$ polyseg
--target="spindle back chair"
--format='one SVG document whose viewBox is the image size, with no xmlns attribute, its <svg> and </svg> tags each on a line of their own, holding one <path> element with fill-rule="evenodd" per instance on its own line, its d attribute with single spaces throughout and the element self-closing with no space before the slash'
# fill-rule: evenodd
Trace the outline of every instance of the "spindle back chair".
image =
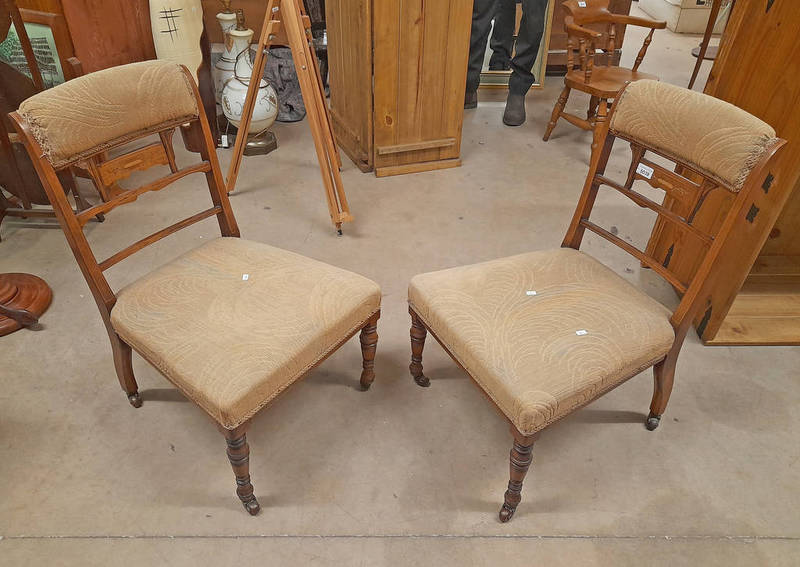
<svg viewBox="0 0 800 567">
<path fill-rule="evenodd" d="M 594 131 L 592 146 L 593 152 L 598 145 L 600 125 L 606 120 L 609 109 L 618 91 L 628 82 L 644 79 L 658 80 L 656 76 L 638 71 L 656 30 L 666 28 L 666 22 L 613 13 L 608 10 L 609 0 L 569 0 L 562 3 L 565 13 L 565 29 L 567 33 L 567 71 L 564 88 L 557 100 L 543 138 L 544 142 L 548 140 L 560 117 L 581 128 Z M 651 28 L 631 69 L 612 65 L 612 56 L 616 48 L 616 40 L 622 28 L 629 25 Z M 586 119 L 564 111 L 572 88 L 587 93 L 591 96 Z M 593 24 L 605 25 L 605 33 L 586 27 Z M 604 54 L 605 64 L 601 65 L 597 63 L 598 54 Z"/>
</svg>

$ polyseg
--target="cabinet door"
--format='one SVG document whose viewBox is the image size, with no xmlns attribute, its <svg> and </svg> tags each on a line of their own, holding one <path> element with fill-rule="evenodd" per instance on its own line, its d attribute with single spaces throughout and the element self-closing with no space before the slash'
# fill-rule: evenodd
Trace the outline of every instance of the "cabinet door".
<svg viewBox="0 0 800 567">
<path fill-rule="evenodd" d="M 374 55 L 374 164 L 378 175 L 416 171 L 457 165 L 460 148 L 464 96 L 473 0 L 374 0 L 373 27 L 375 38 Z"/>
<path fill-rule="evenodd" d="M 372 83 L 373 58 L 372 51 L 372 0 L 326 0 L 330 101 L 330 111 L 333 129 L 338 145 L 355 163 L 364 172 L 372 169 L 373 130 L 372 121 L 373 112 Z"/>
</svg>

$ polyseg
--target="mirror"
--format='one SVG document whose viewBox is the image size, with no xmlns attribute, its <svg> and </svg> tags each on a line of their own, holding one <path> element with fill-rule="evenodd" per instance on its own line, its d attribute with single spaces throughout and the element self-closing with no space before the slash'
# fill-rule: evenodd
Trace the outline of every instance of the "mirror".
<svg viewBox="0 0 800 567">
<path fill-rule="evenodd" d="M 516 55 L 518 39 L 522 49 L 524 41 L 530 41 L 529 37 L 538 35 L 535 22 L 531 22 L 531 30 L 520 39 L 520 33 L 525 7 L 529 5 L 532 12 L 541 7 L 542 0 L 495 0 L 495 12 L 484 55 L 480 78 L 480 88 L 507 88 L 512 71 L 510 59 Z M 554 6 L 557 0 L 549 0 L 539 24 L 541 27 L 538 53 L 532 66 L 531 71 L 535 79 L 531 89 L 542 88 L 544 81 Z"/>
</svg>

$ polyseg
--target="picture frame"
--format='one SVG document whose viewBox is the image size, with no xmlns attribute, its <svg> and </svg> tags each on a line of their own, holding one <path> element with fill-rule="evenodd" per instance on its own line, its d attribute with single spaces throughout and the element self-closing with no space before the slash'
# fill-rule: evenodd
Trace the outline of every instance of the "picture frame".
<svg viewBox="0 0 800 567">
<path fill-rule="evenodd" d="M 45 88 L 55 86 L 82 74 L 80 63 L 74 56 L 74 48 L 64 15 L 28 9 L 19 9 L 27 33 L 31 41 L 42 76 Z M 0 46 L 0 60 L 30 76 L 27 63 L 18 40 L 13 23 L 6 39 Z"/>
</svg>

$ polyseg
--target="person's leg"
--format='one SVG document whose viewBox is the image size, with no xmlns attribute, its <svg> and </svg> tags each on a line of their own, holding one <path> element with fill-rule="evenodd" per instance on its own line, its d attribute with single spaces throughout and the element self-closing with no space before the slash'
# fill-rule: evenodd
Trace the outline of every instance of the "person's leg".
<svg viewBox="0 0 800 567">
<path fill-rule="evenodd" d="M 515 126 L 521 125 L 525 120 L 524 97 L 535 80 L 532 69 L 538 54 L 540 44 L 544 31 L 548 0 L 522 0 L 523 13 L 516 45 L 515 54 L 511 62 L 512 74 L 509 80 L 509 93 L 505 113 L 503 119 L 505 124 Z"/>
<path fill-rule="evenodd" d="M 511 54 L 512 54 L 517 0 L 497 0 L 496 11 L 494 17 L 494 24 L 491 35 L 490 42 L 492 53 L 489 63 L 489 70 L 506 70 L 510 69 Z"/>
<path fill-rule="evenodd" d="M 494 15 L 496 0 L 474 0 L 467 75 L 465 101 L 465 108 L 474 108 L 477 104 L 477 90 L 480 83 L 480 75 L 483 64 L 488 37 L 491 26 L 491 21 Z"/>
</svg>

